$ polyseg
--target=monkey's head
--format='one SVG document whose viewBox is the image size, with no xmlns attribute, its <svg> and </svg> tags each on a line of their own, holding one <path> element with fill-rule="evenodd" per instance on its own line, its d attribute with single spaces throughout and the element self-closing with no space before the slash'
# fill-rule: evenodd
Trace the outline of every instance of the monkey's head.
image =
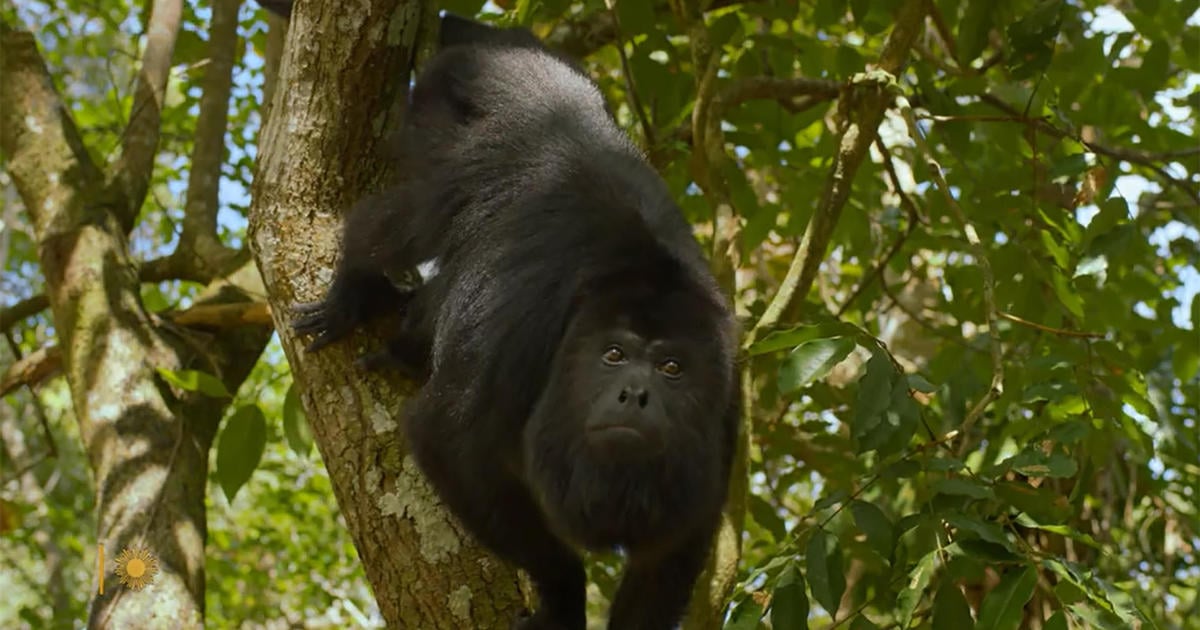
<svg viewBox="0 0 1200 630">
<path fill-rule="evenodd" d="M 727 310 L 705 291 L 676 277 L 672 282 L 656 282 L 654 278 L 603 284 L 579 301 L 558 350 L 545 390 L 525 431 L 526 469 L 551 519 L 582 543 L 597 546 L 647 541 L 667 535 L 666 530 L 700 512 L 720 508 L 711 504 L 724 496 L 723 455 L 731 446 L 727 415 L 735 393 L 732 338 Z"/>
</svg>

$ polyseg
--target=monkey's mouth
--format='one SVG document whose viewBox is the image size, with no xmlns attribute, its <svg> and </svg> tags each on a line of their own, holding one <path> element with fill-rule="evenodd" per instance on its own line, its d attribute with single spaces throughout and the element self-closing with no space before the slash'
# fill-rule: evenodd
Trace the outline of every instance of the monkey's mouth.
<svg viewBox="0 0 1200 630">
<path fill-rule="evenodd" d="M 641 431 L 631 426 L 623 424 L 607 424 L 592 427 L 588 429 L 588 435 L 603 439 L 645 439 L 646 435 Z"/>
<path fill-rule="evenodd" d="M 653 434 L 641 428 L 627 424 L 612 423 L 594 425 L 586 430 L 586 438 L 589 445 L 601 451 L 629 455 L 646 456 L 658 451 L 658 443 Z"/>
</svg>

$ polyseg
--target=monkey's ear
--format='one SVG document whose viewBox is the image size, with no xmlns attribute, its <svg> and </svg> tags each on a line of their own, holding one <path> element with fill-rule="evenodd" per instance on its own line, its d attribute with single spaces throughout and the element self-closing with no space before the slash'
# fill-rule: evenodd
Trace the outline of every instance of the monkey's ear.
<svg viewBox="0 0 1200 630">
<path fill-rule="evenodd" d="M 542 43 L 527 29 L 518 27 L 514 28 L 499 28 L 443 10 L 440 13 L 439 48 L 443 49 L 458 45 L 481 44 L 496 44 L 520 47 L 529 47 L 540 48 Z"/>
</svg>

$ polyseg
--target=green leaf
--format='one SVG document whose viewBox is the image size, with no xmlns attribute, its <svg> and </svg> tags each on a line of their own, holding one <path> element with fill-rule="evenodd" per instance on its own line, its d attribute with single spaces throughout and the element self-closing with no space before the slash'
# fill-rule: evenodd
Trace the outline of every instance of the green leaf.
<svg viewBox="0 0 1200 630">
<path fill-rule="evenodd" d="M 617 1 L 615 7 L 620 23 L 620 29 L 624 37 L 629 38 L 649 32 L 653 30 L 656 22 L 652 3 L 640 2 Z"/>
<path fill-rule="evenodd" d="M 1070 285 L 1069 281 L 1064 274 L 1060 273 L 1056 270 L 1050 270 L 1051 279 L 1053 288 L 1061 303 L 1075 316 L 1082 319 L 1084 315 L 1083 308 L 1083 300 L 1074 290 Z"/>
<path fill-rule="evenodd" d="M 934 549 L 924 556 L 909 573 L 907 583 L 897 596 L 897 616 L 900 628 L 908 628 L 910 624 L 915 611 L 923 595 L 929 584 L 934 571 L 938 550 Z"/>
<path fill-rule="evenodd" d="M 305 457 L 311 450 L 312 444 L 312 438 L 305 414 L 296 391 L 295 381 L 289 387 L 283 403 L 283 426 L 285 438 L 292 451 Z"/>
<path fill-rule="evenodd" d="M 778 378 L 780 392 L 786 394 L 794 392 L 826 376 L 834 367 L 845 359 L 856 346 L 855 340 L 844 337 L 829 339 L 818 339 L 801 344 L 787 356 L 780 367 Z"/>
<path fill-rule="evenodd" d="M 748 353 L 753 356 L 769 353 L 785 349 L 791 349 L 811 340 L 822 338 L 847 337 L 852 337 L 858 333 L 857 329 L 852 326 L 840 323 L 823 323 L 815 325 L 807 325 L 773 332 L 750 346 Z"/>
<path fill-rule="evenodd" d="M 1008 61 L 1014 79 L 1024 79 L 1029 78 L 1045 70 L 1050 64 L 1054 50 L 1054 41 L 1058 34 L 1062 21 L 1063 10 L 1066 5 L 1065 0 L 1040 0 L 1034 8 L 1024 13 L 1022 18 L 1010 25 L 1007 30 L 1008 44 L 1011 50 Z"/>
<path fill-rule="evenodd" d="M 1020 625 L 1023 609 L 1032 596 L 1037 578 L 1037 572 L 1030 566 L 1007 572 L 996 587 L 986 596 L 980 607 L 978 629 L 983 630 L 1016 630 Z"/>
<path fill-rule="evenodd" d="M 1068 178 L 1073 178 L 1083 173 L 1089 168 L 1088 157 L 1089 154 L 1080 152 L 1068 155 L 1055 161 L 1051 167 L 1047 175 L 1049 179 Z"/>
<path fill-rule="evenodd" d="M 1073 511 L 1066 497 L 1060 493 L 1043 487 L 1035 488 L 1025 484 L 1013 482 L 1001 482 L 995 485 L 996 494 L 1004 501 L 1041 523 L 1053 524 L 1066 522 L 1071 515 Z"/>
<path fill-rule="evenodd" d="M 953 527 L 973 533 L 981 539 L 1001 546 L 1008 550 L 1013 552 L 1013 547 L 1005 530 L 1000 526 L 994 523 L 981 521 L 974 517 L 961 514 L 951 514 L 944 518 Z"/>
<path fill-rule="evenodd" d="M 1130 216 L 1127 202 L 1122 197 L 1114 197 L 1104 201 L 1100 206 L 1100 210 L 1090 221 L 1085 231 L 1084 242 L 1090 244 L 1095 238 L 1109 233 L 1114 227 L 1129 221 Z"/>
<path fill-rule="evenodd" d="M 994 0 L 969 0 L 958 28 L 958 62 L 961 67 L 968 67 L 982 52 L 987 46 L 989 33 L 992 28 L 996 4 Z"/>
<path fill-rule="evenodd" d="M 952 581 L 944 580 L 939 587 L 935 596 L 932 617 L 932 630 L 970 630 L 975 627 L 968 603 L 960 590 Z"/>
<path fill-rule="evenodd" d="M 910 389 L 924 393 L 934 393 L 938 388 L 919 374 L 908 374 L 906 377 L 908 382 L 908 386 Z"/>
<path fill-rule="evenodd" d="M 813 509 L 817 511 L 825 509 L 833 505 L 840 503 L 849 497 L 849 493 L 844 490 L 837 490 L 831 494 L 822 498 L 815 503 Z"/>
<path fill-rule="evenodd" d="M 865 615 L 859 614 L 851 623 L 848 630 L 878 630 L 879 626 L 873 622 L 867 617 Z"/>
<path fill-rule="evenodd" d="M 1053 613 L 1043 626 L 1043 630 L 1069 630 L 1067 620 L 1062 610 L 1058 610 Z"/>
<path fill-rule="evenodd" d="M 877 506 L 872 503 L 856 500 L 851 505 L 851 510 L 858 528 L 866 534 L 868 543 L 875 550 L 885 559 L 890 559 L 894 550 L 895 538 L 894 526 L 883 511 Z"/>
<path fill-rule="evenodd" d="M 1056 452 L 1048 454 L 1035 450 L 1027 449 L 1001 463 L 1008 466 L 1012 470 L 1026 476 L 1037 477 L 1065 478 L 1074 476 L 1078 470 L 1078 465 L 1074 459 L 1062 453 Z"/>
<path fill-rule="evenodd" d="M 764 610 L 762 605 L 752 597 L 745 597 L 734 609 L 724 627 L 725 630 L 755 630 L 761 626 L 760 621 L 763 615 Z"/>
<path fill-rule="evenodd" d="M 843 556 L 836 537 L 822 530 L 815 533 L 810 540 L 806 552 L 807 578 L 814 598 L 832 615 L 836 613 L 846 585 L 843 567 Z"/>
<path fill-rule="evenodd" d="M 1133 627 L 1124 623 L 1112 612 L 1103 609 L 1087 601 L 1070 604 L 1068 608 L 1085 622 L 1084 627 L 1089 629 L 1110 630 L 1128 630 Z"/>
<path fill-rule="evenodd" d="M 215 376 L 207 373 L 195 370 L 183 370 L 175 371 L 164 368 L 157 368 L 157 372 L 168 382 L 183 390 L 201 393 L 211 397 L 220 398 L 230 398 L 233 396 L 228 391 L 223 382 Z"/>
<path fill-rule="evenodd" d="M 802 630 L 808 628 L 808 618 L 810 607 L 805 588 L 805 582 L 794 561 L 790 561 L 785 567 L 776 580 L 772 596 L 770 608 L 770 617 L 772 628 L 777 629 L 789 629 Z"/>
<path fill-rule="evenodd" d="M 936 493 L 949 495 L 966 496 L 975 499 L 994 499 L 995 495 L 991 488 L 973 479 L 957 477 L 939 480 L 933 487 Z"/>
<path fill-rule="evenodd" d="M 886 355 L 877 352 L 873 354 L 866 366 L 866 372 L 860 380 L 852 426 L 852 433 L 857 436 L 865 435 L 879 423 L 891 400 L 891 392 L 894 380 L 897 375 L 896 370 Z"/>
<path fill-rule="evenodd" d="M 231 417 L 227 419 L 221 431 L 216 458 L 216 474 L 228 501 L 232 502 L 238 491 L 248 480 L 260 462 L 266 444 L 266 427 L 265 418 L 260 408 L 256 405 L 246 405 L 237 409 Z"/>
<path fill-rule="evenodd" d="M 1070 268 L 1070 256 L 1068 251 L 1055 240 L 1055 236 L 1049 230 L 1041 230 L 1040 237 L 1043 245 L 1053 258 L 1059 269 L 1065 270 Z"/>
</svg>

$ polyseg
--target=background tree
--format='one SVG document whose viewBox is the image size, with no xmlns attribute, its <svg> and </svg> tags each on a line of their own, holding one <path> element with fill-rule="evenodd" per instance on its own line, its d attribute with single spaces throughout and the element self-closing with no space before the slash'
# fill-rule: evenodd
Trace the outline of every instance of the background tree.
<svg viewBox="0 0 1200 630">
<path fill-rule="evenodd" d="M 288 24 L 238 0 L 82 3 L 25 1 L 0 7 L 0 251 L 0 332 L 0 575 L 0 627 L 114 626 L 501 627 L 527 596 L 516 574 L 481 551 L 442 511 L 406 456 L 394 414 L 409 384 L 353 369 L 352 358 L 380 340 L 369 334 L 311 356 L 295 351 L 285 308 L 322 292 L 336 256 L 339 214 L 392 175 L 377 149 L 403 113 L 409 69 L 426 58 L 437 8 L 527 26 L 586 64 L 626 127 L 674 189 L 744 319 L 746 437 L 727 521 L 688 627 L 1193 627 L 1200 615 L 1200 446 L 1198 442 L 1200 153 L 1195 124 L 1200 84 L 1200 1 L 1013 0 L 511 1 L 374 0 L 360 7 L 302 1 Z M 116 585 L 111 558 L 137 544 L 159 557 L 161 571 L 142 592 Z M 621 563 L 604 555 L 591 564 L 593 617 L 601 617 Z M 109 572 L 103 595 L 97 594 L 97 542 L 104 546 Z"/>
</svg>

